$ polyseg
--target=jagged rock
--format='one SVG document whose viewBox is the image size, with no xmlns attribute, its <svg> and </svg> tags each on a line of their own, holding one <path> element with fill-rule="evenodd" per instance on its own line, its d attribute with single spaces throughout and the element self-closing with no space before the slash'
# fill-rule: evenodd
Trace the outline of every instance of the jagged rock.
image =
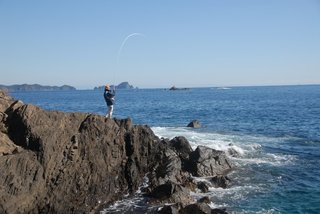
<svg viewBox="0 0 320 214">
<path fill-rule="evenodd" d="M 189 164 L 189 156 L 193 150 L 190 144 L 186 138 L 182 136 L 178 136 L 170 140 L 166 139 L 162 139 L 162 142 L 169 146 L 170 148 L 174 150 L 181 160 L 181 167 L 185 172 Z"/>
<path fill-rule="evenodd" d="M 187 127 L 196 128 L 201 128 L 201 125 L 199 121 L 198 120 L 194 120 L 190 122 L 187 126 Z"/>
<path fill-rule="evenodd" d="M 128 193 L 134 193 L 142 183 L 145 175 L 149 176 L 149 184 L 148 191 L 155 201 L 162 203 L 168 202 L 173 203 L 179 202 L 186 205 L 194 201 L 189 192 L 197 187 L 189 173 L 202 176 L 207 174 L 214 175 L 220 174 L 226 169 L 227 161 L 223 157 L 223 153 L 202 148 L 192 152 L 186 139 L 181 137 L 169 141 L 170 146 L 159 139 L 148 126 L 138 125 L 133 125 L 131 119 L 107 119 L 99 115 L 84 113 L 68 113 L 56 111 L 46 111 L 36 106 L 15 101 L 0 90 L 0 213 L 91 213 L 98 212 L 103 206 L 121 198 Z M 182 167 L 183 163 L 190 163 L 192 168 Z M 211 170 L 206 169 L 211 166 Z"/>
<path fill-rule="evenodd" d="M 205 203 L 194 203 L 196 204 L 192 204 L 188 205 L 182 209 L 181 209 L 179 213 L 182 214 L 191 214 L 189 213 L 196 214 L 211 214 L 211 209 L 209 205 Z"/>
<path fill-rule="evenodd" d="M 214 187 L 219 188 L 217 187 L 226 188 L 229 186 L 230 180 L 227 176 L 217 175 L 218 176 L 214 176 L 211 180 L 211 184 L 212 183 Z"/>
<path fill-rule="evenodd" d="M 186 138 L 182 136 L 178 136 L 178 137 L 173 138 L 170 142 L 171 147 L 175 150 L 181 159 L 185 160 L 189 159 L 189 156 L 192 151 L 193 151 L 191 146 L 187 139 Z"/>
<path fill-rule="evenodd" d="M 167 183 L 158 186 L 151 192 L 149 196 L 152 198 L 151 202 L 153 203 L 157 202 L 164 203 L 181 203 L 182 205 L 186 205 L 191 203 L 195 200 L 190 196 L 190 191 L 186 188 L 179 184 L 174 183 L 170 181 L 165 182 Z"/>
<path fill-rule="evenodd" d="M 6 92 L 0 90 L 0 156 L 5 155 L 9 155 L 13 153 L 16 153 L 20 151 L 20 148 L 16 145 L 14 143 L 9 137 L 8 134 L 8 128 L 6 124 L 6 123 L 8 119 L 8 114 L 7 110 L 10 106 L 13 110 L 14 109 L 23 104 L 21 101 L 14 101 L 12 98 L 8 96 Z"/>
<path fill-rule="evenodd" d="M 190 154 L 190 166 L 189 170 L 193 175 L 202 177 L 203 176 L 209 176 L 222 175 L 227 173 L 232 167 L 229 160 L 228 159 L 223 151 L 219 151 L 203 146 L 198 146 L 195 151 Z"/>
<path fill-rule="evenodd" d="M 202 193 L 207 193 L 209 189 L 208 185 L 204 182 L 198 182 L 197 184 L 197 188 L 201 190 Z"/>
<path fill-rule="evenodd" d="M 0 161 L 1 173 L 0 178 L 0 206 L 0 210 L 9 213 L 31 213 L 36 212 L 62 213 L 79 212 L 86 213 L 96 209 L 99 205 L 98 201 L 110 202 L 119 198 L 126 193 L 134 191 L 142 182 L 143 176 L 153 168 L 155 157 L 159 150 L 160 141 L 147 126 L 133 126 L 131 120 L 105 120 L 103 116 L 81 113 L 67 113 L 55 111 L 46 111 L 36 106 L 20 104 L 5 97 L 1 97 L 1 109 L 6 115 L 6 121 L 2 118 L 1 125 L 6 128 L 6 133 L 1 132 L 13 146 L 9 154 L 18 153 L 13 155 L 1 156 Z M 1 139 L 0 148 L 6 143 Z M 22 149 L 14 149 L 18 147 Z"/>
</svg>

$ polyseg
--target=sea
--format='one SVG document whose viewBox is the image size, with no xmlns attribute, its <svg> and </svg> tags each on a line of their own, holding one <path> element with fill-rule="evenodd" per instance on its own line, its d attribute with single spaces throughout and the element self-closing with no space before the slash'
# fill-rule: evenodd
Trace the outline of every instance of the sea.
<svg viewBox="0 0 320 214">
<path fill-rule="evenodd" d="M 226 208 L 228 213 L 288 213 L 293 214 L 320 213 L 320 85 L 300 85 L 296 86 L 223 87 L 193 88 L 185 90 L 147 89 L 117 90 L 114 108 L 114 118 L 132 118 L 134 124 L 142 124 L 150 126 L 156 135 L 160 137 L 171 138 L 178 136 L 185 136 L 194 148 L 200 145 L 227 152 L 231 149 L 237 152 L 237 156 L 228 155 L 236 167 L 228 176 L 231 180 L 230 187 L 226 189 L 218 188 L 210 188 L 208 193 L 192 192 L 192 196 L 196 199 L 207 196 L 211 199 L 211 208 Z M 48 110 L 57 110 L 69 112 L 87 112 L 101 115 L 105 115 L 107 110 L 102 91 L 96 90 L 78 90 L 72 91 L 11 92 L 10 95 L 26 103 L 31 103 Z M 102 210 L 101 213 L 148 213 L 151 208 L 146 204 L 140 190 L 133 196 L 129 196 Z M 198 129 L 186 128 L 187 124 L 193 120 L 197 120 L 201 123 L 202 127 Z"/>
</svg>

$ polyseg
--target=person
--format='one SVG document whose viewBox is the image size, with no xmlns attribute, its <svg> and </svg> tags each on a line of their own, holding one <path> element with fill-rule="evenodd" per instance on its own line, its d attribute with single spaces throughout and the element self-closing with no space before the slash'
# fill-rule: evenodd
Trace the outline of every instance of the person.
<svg viewBox="0 0 320 214">
<path fill-rule="evenodd" d="M 111 91 L 110 87 L 107 83 L 107 85 L 105 85 L 104 96 L 104 98 L 106 102 L 108 109 L 107 113 L 105 117 L 108 118 L 112 118 L 113 111 L 113 107 L 115 95 L 115 89 L 113 89 L 112 93 Z"/>
</svg>

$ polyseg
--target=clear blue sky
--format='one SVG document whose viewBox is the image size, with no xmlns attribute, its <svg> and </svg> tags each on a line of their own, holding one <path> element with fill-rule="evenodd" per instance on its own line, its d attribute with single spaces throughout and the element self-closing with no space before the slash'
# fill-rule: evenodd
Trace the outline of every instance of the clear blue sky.
<svg viewBox="0 0 320 214">
<path fill-rule="evenodd" d="M 134 1 L 105 0 L 0 0 L 0 84 L 10 85 L 26 83 L 30 84 L 57 85 L 69 84 L 80 89 L 88 89 L 107 83 L 127 81 L 135 86 L 142 88 L 169 87 L 173 85 L 179 87 L 253 85 L 314 84 L 320 84 L 320 0 L 251 0 L 161 1 L 140 0 Z M 144 34 L 129 37 L 118 55 L 121 45 L 126 37 L 133 33 Z"/>
</svg>

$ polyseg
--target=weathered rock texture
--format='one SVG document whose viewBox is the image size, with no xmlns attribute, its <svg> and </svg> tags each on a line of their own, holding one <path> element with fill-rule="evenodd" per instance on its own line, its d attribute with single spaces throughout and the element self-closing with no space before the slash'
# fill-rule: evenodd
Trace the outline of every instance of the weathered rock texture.
<svg viewBox="0 0 320 214">
<path fill-rule="evenodd" d="M 46 111 L 36 106 L 16 101 L 0 91 L 0 213 L 91 213 L 98 212 L 101 206 L 121 198 L 125 194 L 134 192 L 142 184 L 144 175 L 148 175 L 150 186 L 145 190 L 151 201 L 159 203 L 166 202 L 181 203 L 183 207 L 193 202 L 189 192 L 197 186 L 191 175 L 217 176 L 232 167 L 224 155 L 208 148 L 200 148 L 198 152 L 193 151 L 185 138 L 179 137 L 172 140 L 160 140 L 148 126 L 138 125 L 133 125 L 131 119 L 119 120 L 106 119 L 102 116 L 84 113 L 67 113 L 56 111 Z M 207 167 L 216 168 L 218 172 L 207 169 Z"/>
</svg>

